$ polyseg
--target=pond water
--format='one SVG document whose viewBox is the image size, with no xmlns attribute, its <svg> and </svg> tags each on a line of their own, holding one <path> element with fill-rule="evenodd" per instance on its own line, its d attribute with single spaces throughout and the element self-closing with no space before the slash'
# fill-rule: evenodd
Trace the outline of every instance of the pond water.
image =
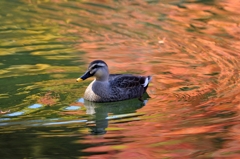
<svg viewBox="0 0 240 159">
<path fill-rule="evenodd" d="M 240 1 L 234 0 L 223 0 L 219 1 L 209 0 L 131 0 L 96 0 L 92 1 L 86 0 L 0 0 L 0 22 L 0 154 L 1 158 L 122 158 L 141 159 L 164 158 L 182 158 L 187 159 L 206 158 L 240 158 L 240 25 Z M 112 73 L 129 73 L 141 75 L 152 75 L 153 79 L 147 91 L 150 98 L 146 96 L 144 102 L 134 99 L 120 102 L 106 103 L 100 103 L 83 102 L 83 93 L 92 79 L 79 83 L 74 82 L 77 78 L 84 73 L 89 63 L 96 59 L 101 59 L 107 62 Z"/>
</svg>

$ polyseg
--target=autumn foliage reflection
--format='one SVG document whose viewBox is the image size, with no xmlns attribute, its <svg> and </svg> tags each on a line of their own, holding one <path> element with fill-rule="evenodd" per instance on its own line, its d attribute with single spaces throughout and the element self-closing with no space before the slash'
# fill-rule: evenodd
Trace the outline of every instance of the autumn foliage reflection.
<svg viewBox="0 0 240 159">
<path fill-rule="evenodd" d="M 15 111 L 21 110 L 19 117 L 6 118 L 7 111 L 0 112 L 3 129 L 2 144 L 10 143 L 8 147 L 2 146 L 1 151 L 5 158 L 9 158 L 9 149 L 18 150 L 22 158 L 36 158 L 35 153 L 41 158 L 67 157 L 78 158 L 140 158 L 144 159 L 165 158 L 187 159 L 208 158 L 230 158 L 235 159 L 240 158 L 240 127 L 239 123 L 240 111 L 240 32 L 239 28 L 240 18 L 240 1 L 234 0 L 210 1 L 187 1 L 165 0 L 159 1 L 123 0 L 119 1 L 105 0 L 84 1 L 56 0 L 39 1 L 35 0 L 17 1 L 2 1 L 1 5 L 7 8 L 0 11 L 1 27 L 1 56 L 0 60 L 1 90 L 0 96 L 3 109 L 10 107 Z M 116 111 L 105 111 L 98 107 L 89 107 L 76 100 L 82 97 L 84 91 L 90 80 L 76 85 L 75 79 L 87 68 L 87 64 L 96 59 L 101 59 L 107 62 L 111 73 L 127 73 L 153 75 L 153 80 L 149 86 L 148 93 L 151 97 L 145 106 L 141 105 L 128 106 L 127 104 L 121 104 Z M 104 130 L 102 134 L 90 135 L 88 127 L 93 128 L 93 119 L 98 115 L 96 111 L 101 112 Z M 36 122 L 35 119 L 53 119 L 59 122 L 43 121 L 45 127 L 35 125 L 31 127 L 18 126 L 17 120 Z M 34 102 L 50 107 L 28 108 Z M 26 140 L 19 137 L 16 145 L 16 137 L 11 137 L 22 133 L 27 135 Z M 80 124 L 65 124 L 76 119 L 85 122 Z M 79 110 L 65 110 L 69 106 L 78 106 Z M 114 118 L 118 114 L 130 116 Z M 22 147 L 28 147 L 27 151 L 23 153 Z M 9 127 L 5 124 L 16 124 Z M 28 152 L 34 152 L 31 157 Z M 129 108 L 133 108 L 129 115 Z M 35 134 L 32 138 L 28 134 Z M 41 130 L 36 131 L 37 127 Z"/>
</svg>

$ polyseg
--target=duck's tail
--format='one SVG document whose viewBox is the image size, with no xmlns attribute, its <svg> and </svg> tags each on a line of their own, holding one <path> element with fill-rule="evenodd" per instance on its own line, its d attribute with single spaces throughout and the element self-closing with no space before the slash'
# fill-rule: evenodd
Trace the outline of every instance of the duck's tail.
<svg viewBox="0 0 240 159">
<path fill-rule="evenodd" d="M 142 99 L 145 92 L 147 95 L 147 99 L 148 98 L 150 97 L 146 92 L 147 89 L 149 84 L 152 79 L 152 77 L 150 76 L 145 76 L 145 80 L 144 84 L 142 84 L 144 88 L 142 93 L 140 97 L 138 98 L 141 102 L 142 101 L 144 100 Z"/>
<path fill-rule="evenodd" d="M 152 77 L 151 76 L 147 76 L 145 79 L 145 81 L 143 85 L 143 87 L 145 88 L 145 92 L 149 84 L 152 79 Z"/>
</svg>

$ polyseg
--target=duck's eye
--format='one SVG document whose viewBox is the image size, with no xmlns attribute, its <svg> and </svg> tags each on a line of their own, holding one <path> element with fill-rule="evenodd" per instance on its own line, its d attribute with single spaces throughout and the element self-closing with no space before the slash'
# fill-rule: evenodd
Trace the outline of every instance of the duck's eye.
<svg viewBox="0 0 240 159">
<path fill-rule="evenodd" d="M 89 68 L 89 70 L 91 70 L 101 67 L 106 67 L 106 65 L 102 63 L 94 63 L 96 64 L 92 64 Z"/>
<path fill-rule="evenodd" d="M 95 74 L 95 72 L 96 72 L 98 68 L 102 67 L 104 66 L 99 65 L 95 64 L 97 65 L 94 65 L 89 68 L 90 74 Z"/>
<path fill-rule="evenodd" d="M 95 74 L 95 73 L 97 69 L 95 68 L 90 70 L 90 74 Z"/>
<path fill-rule="evenodd" d="M 95 65 L 93 66 L 89 69 L 93 70 L 97 68 L 102 67 L 103 66 Z"/>
</svg>

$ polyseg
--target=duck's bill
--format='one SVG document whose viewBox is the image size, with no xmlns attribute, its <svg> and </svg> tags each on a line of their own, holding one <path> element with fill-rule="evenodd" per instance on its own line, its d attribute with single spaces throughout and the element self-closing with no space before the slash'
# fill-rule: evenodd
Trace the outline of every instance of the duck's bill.
<svg viewBox="0 0 240 159">
<path fill-rule="evenodd" d="M 78 78 L 77 77 L 76 82 L 84 81 L 80 78 Z"/>
<path fill-rule="evenodd" d="M 75 81 L 79 82 L 82 81 L 92 76 L 92 73 L 91 75 L 89 71 L 86 71 L 88 72 L 84 72 L 86 73 L 80 77 Z"/>
</svg>

